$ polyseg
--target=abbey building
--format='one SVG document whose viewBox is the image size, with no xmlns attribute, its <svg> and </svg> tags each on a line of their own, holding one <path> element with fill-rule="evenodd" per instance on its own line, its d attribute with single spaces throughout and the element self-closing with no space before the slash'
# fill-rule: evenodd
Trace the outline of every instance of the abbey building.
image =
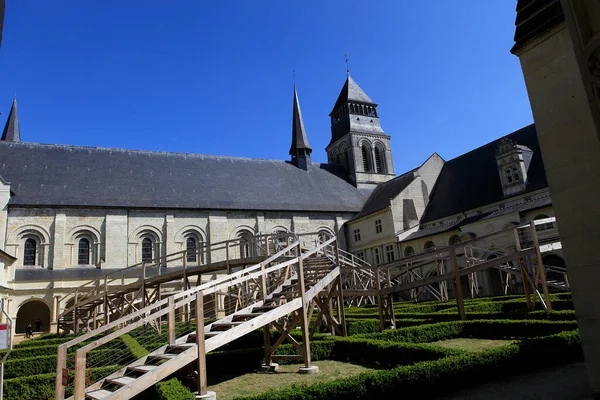
<svg viewBox="0 0 600 400">
<path fill-rule="evenodd" d="M 534 126 L 530 126 L 447 162 L 435 153 L 420 166 L 397 177 L 393 164 L 391 138 L 382 128 L 376 103 L 348 76 L 330 114 L 332 139 L 326 148 L 328 163 L 312 163 L 312 150 L 304 127 L 298 96 L 294 86 L 290 161 L 30 143 L 19 127 L 17 104 L 15 99 L 0 139 L 0 260 L 2 293 L 16 322 L 17 334 L 39 317 L 46 329 L 51 327 L 61 309 L 60 298 L 84 282 L 118 269 L 207 243 L 283 231 L 300 233 L 317 232 L 323 237 L 336 235 L 343 248 L 375 265 L 459 240 L 467 236 L 500 229 L 506 224 L 553 215 L 543 165 Z M 495 278 L 485 275 L 480 282 L 485 293 L 498 291 Z M 202 259 L 197 262 L 208 263 L 219 260 Z"/>
</svg>

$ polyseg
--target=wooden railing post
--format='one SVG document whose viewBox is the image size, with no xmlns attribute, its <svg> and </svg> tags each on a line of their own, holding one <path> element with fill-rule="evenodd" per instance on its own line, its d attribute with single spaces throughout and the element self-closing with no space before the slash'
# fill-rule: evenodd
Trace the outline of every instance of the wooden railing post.
<svg viewBox="0 0 600 400">
<path fill-rule="evenodd" d="M 544 298 L 546 305 L 546 311 L 548 312 L 552 311 L 552 307 L 549 295 L 549 291 L 547 281 L 545 268 L 543 262 L 541 255 L 539 242 L 537 233 L 535 225 L 535 221 L 531 221 L 531 231 L 534 247 L 536 251 L 536 258 L 538 269 L 536 276 L 536 280 L 535 284 L 537 289 L 538 285 L 538 275 L 542 282 L 542 286 L 544 294 Z"/>
<path fill-rule="evenodd" d="M 63 379 L 63 372 L 66 368 L 67 354 L 67 346 L 63 344 L 58 347 L 57 358 L 57 364 L 55 384 L 55 400 L 64 400 L 65 391 L 65 387 Z"/>
<path fill-rule="evenodd" d="M 529 283 L 529 275 L 523 260 L 520 256 L 518 260 L 521 274 L 521 278 L 523 283 L 523 288 L 526 298 L 527 307 L 529 311 L 533 311 L 535 308 L 535 296 L 532 300 Z M 519 235 L 518 228 L 514 228 L 515 244 L 515 248 L 518 253 L 522 250 Z"/>
<path fill-rule="evenodd" d="M 74 389 L 74 400 L 85 400 L 86 376 L 86 352 L 82 349 L 76 350 L 75 361 L 75 366 Z"/>
<path fill-rule="evenodd" d="M 316 372 L 317 368 L 311 365 L 310 343 L 309 324 L 307 313 L 309 305 L 308 304 L 306 296 L 306 290 L 304 277 L 303 262 L 302 258 L 298 257 L 298 270 L 299 290 L 302 301 L 301 314 L 302 342 L 305 366 L 299 370 L 306 373 Z"/>
<path fill-rule="evenodd" d="M 73 331 L 76 336 L 78 333 L 78 320 L 77 322 L 78 317 L 77 313 L 78 295 L 78 289 L 76 289 L 75 294 L 75 298 L 74 303 L 75 307 L 73 311 Z"/>
<path fill-rule="evenodd" d="M 261 283 L 263 295 L 263 299 L 266 298 L 267 294 L 267 288 L 266 277 L 264 261 L 260 263 L 261 273 Z"/>
<path fill-rule="evenodd" d="M 341 268 L 340 269 L 340 274 L 337 278 L 338 292 L 338 306 L 340 322 L 342 330 L 343 336 L 347 336 L 347 331 L 345 315 L 344 299 L 343 294 L 342 281 L 343 283 Z"/>
<path fill-rule="evenodd" d="M 389 293 L 390 313 L 390 317 L 391 323 L 395 329 L 396 326 L 395 315 L 395 313 L 393 299 L 393 293 Z M 390 269 L 388 269 L 386 274 L 387 276 L 387 280 L 388 288 L 391 288 L 392 286 L 391 274 Z"/>
<path fill-rule="evenodd" d="M 168 306 L 169 312 L 167 316 L 167 339 L 169 344 L 174 344 L 176 335 L 175 328 L 175 316 L 174 301 L 174 297 L 170 296 L 168 299 Z"/>
<path fill-rule="evenodd" d="M 455 273 L 454 286 L 455 292 L 455 296 L 457 303 L 458 312 L 461 320 L 466 320 L 463 297 L 462 292 L 461 277 L 456 255 L 456 250 L 454 246 L 451 246 L 449 249 L 451 266 Z"/>
<path fill-rule="evenodd" d="M 381 284 L 379 274 L 379 267 L 376 267 L 374 277 L 375 275 L 375 286 L 377 294 L 378 313 L 379 317 L 379 327 L 380 331 L 383 331 L 385 327 L 384 318 L 382 299 L 381 290 Z"/>
<path fill-rule="evenodd" d="M 206 363 L 205 343 L 204 326 L 204 317 L 203 296 L 203 292 L 197 292 L 196 297 L 196 339 L 198 354 L 197 370 L 198 380 L 198 395 L 207 395 Z"/>
</svg>

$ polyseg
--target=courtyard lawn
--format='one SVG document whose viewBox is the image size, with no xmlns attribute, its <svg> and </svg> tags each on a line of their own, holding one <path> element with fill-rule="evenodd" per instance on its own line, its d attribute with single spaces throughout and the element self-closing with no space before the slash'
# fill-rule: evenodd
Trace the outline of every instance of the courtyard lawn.
<svg viewBox="0 0 600 400">
<path fill-rule="evenodd" d="M 306 375 L 298 373 L 298 368 L 305 364 L 281 365 L 278 373 L 250 373 L 233 378 L 208 387 L 208 390 L 216 392 L 219 400 L 227 400 L 232 399 L 237 396 L 249 396 L 261 393 L 271 389 L 276 389 L 288 387 L 295 384 L 304 384 L 311 385 L 317 383 L 339 379 L 360 374 L 372 370 L 363 366 L 335 361 L 328 360 L 324 360 L 313 363 L 320 368 L 317 374 Z"/>
<path fill-rule="evenodd" d="M 493 340 L 489 339 L 467 338 L 454 338 L 456 339 L 451 339 L 433 342 L 431 344 L 449 348 L 473 352 L 477 352 L 512 344 L 518 341 L 513 340 Z"/>
</svg>

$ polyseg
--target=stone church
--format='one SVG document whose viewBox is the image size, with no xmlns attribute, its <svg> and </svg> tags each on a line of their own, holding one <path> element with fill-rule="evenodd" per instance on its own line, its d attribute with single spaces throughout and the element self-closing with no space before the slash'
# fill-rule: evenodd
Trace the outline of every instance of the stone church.
<svg viewBox="0 0 600 400">
<path fill-rule="evenodd" d="M 296 90 L 294 86 L 290 157 L 288 161 L 32 143 L 26 141 L 27 132 L 20 132 L 16 98 L 12 105 L 0 142 L 0 260 L 2 293 L 16 322 L 17 334 L 40 317 L 46 330 L 52 326 L 60 309 L 60 297 L 85 282 L 117 269 L 204 244 L 274 232 L 318 233 L 324 237 L 336 235 L 342 247 L 373 264 L 381 264 L 435 246 L 454 242 L 465 235 L 475 235 L 543 215 L 553 215 L 534 125 L 530 126 L 447 162 L 435 153 L 419 167 L 396 177 L 389 135 L 382 129 L 376 103 L 362 90 L 349 74 L 331 112 L 331 140 L 326 148 L 328 163 L 313 163 Z M 482 282 L 487 292 L 493 292 L 491 278 Z"/>
</svg>

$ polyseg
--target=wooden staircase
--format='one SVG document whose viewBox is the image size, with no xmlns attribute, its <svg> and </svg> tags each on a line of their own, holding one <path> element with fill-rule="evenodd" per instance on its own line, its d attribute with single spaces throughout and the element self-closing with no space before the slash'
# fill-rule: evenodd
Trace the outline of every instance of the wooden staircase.
<svg viewBox="0 0 600 400">
<path fill-rule="evenodd" d="M 287 316 L 294 315 L 293 321 L 300 320 L 303 330 L 303 341 L 308 346 L 309 339 L 308 320 L 309 305 L 332 293 L 336 286 L 341 299 L 341 282 L 339 265 L 335 261 L 332 245 L 336 239 L 332 239 L 316 249 L 303 252 L 298 256 L 281 258 L 282 254 L 277 254 L 249 271 L 202 285 L 197 289 L 189 289 L 187 295 L 181 293 L 162 300 L 153 307 L 155 311 L 142 309 L 135 315 L 121 319 L 102 327 L 102 337 L 76 351 L 74 395 L 68 399 L 128 399 L 138 394 L 160 381 L 197 362 L 200 388 L 206 379 L 201 377 L 203 361 L 206 354 L 260 328 L 268 329 L 271 323 L 279 330 Z M 205 326 L 201 332 L 195 330 L 175 338 L 174 324 L 169 326 L 168 343 L 113 373 L 90 384 L 85 381 L 86 353 L 153 320 L 161 320 L 166 316 L 170 325 L 174 320 L 175 311 L 186 308 L 194 310 L 196 326 Z M 234 285 L 257 281 L 262 285 L 261 295 L 246 299 L 248 306 L 235 310 L 229 310 L 224 317 L 205 325 L 204 297 Z M 57 372 L 65 366 L 61 361 L 69 347 L 81 343 L 82 339 L 76 339 L 60 347 Z M 64 387 L 60 387 L 58 376 L 56 399 L 64 399 Z M 286 328 L 288 332 L 298 326 L 296 322 Z M 85 335 L 84 340 L 95 336 L 93 331 Z M 123 328 L 111 332 L 112 325 Z M 310 360 L 309 349 L 303 357 Z M 279 261 L 274 265 L 268 266 L 273 259 Z M 324 248 L 329 248 L 329 253 L 323 252 Z M 269 343 L 265 343 L 265 348 L 270 347 Z M 279 282 L 275 287 L 271 282 Z"/>
</svg>

